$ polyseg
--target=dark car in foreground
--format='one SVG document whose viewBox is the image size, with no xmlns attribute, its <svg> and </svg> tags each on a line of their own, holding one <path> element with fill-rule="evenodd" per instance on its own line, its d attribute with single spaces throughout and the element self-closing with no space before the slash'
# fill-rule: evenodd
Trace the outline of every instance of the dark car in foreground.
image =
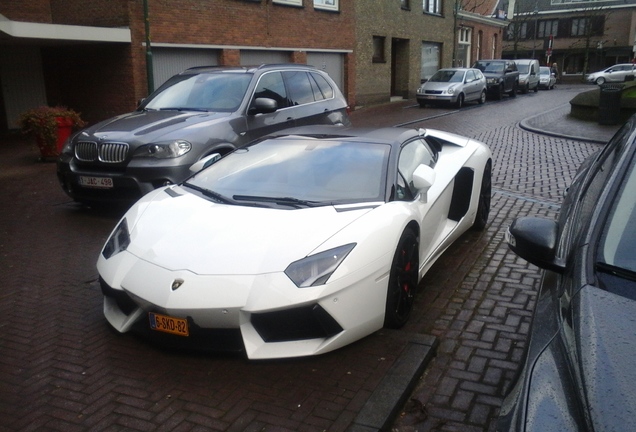
<svg viewBox="0 0 636 432">
<path fill-rule="evenodd" d="M 509 246 L 516 254 L 544 270 L 529 334 L 525 363 L 502 405 L 498 426 L 499 431 L 590 431 L 629 430 L 636 416 L 636 369 L 633 362 L 636 357 L 636 195 L 636 117 L 632 117 L 616 134 L 605 147 L 582 164 L 565 197 L 558 221 L 535 217 L 519 218 L 512 223 L 507 234 Z"/>
<path fill-rule="evenodd" d="M 91 204 L 109 202 L 132 202 L 157 187 L 180 182 L 190 175 L 190 166 L 211 154 L 225 154 L 261 136 L 291 127 L 315 124 L 350 125 L 347 102 L 335 83 L 325 72 L 307 65 L 287 64 L 250 67 L 202 67 L 189 69 L 171 78 L 143 101 L 136 111 L 109 119 L 89 127 L 72 137 L 64 148 L 58 162 L 57 174 L 64 191 L 76 201 Z"/>
</svg>

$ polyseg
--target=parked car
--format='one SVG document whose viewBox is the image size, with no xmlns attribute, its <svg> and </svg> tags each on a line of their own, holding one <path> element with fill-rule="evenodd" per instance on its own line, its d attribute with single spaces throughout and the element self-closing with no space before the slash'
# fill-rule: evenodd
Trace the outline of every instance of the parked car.
<svg viewBox="0 0 636 432">
<path fill-rule="evenodd" d="M 521 257 L 544 270 L 529 333 L 525 362 L 501 407 L 498 431 L 596 431 L 621 430 L 633 422 L 636 411 L 636 391 L 632 383 L 636 382 L 636 336 L 634 321 L 636 314 L 636 193 L 636 117 L 632 117 L 617 133 L 603 149 L 583 163 L 567 192 L 557 221 L 538 217 L 522 217 L 512 223 L 507 234 L 509 247 Z"/>
<path fill-rule="evenodd" d="M 74 200 L 89 204 L 117 201 L 131 203 L 150 191 L 163 185 L 179 183 L 189 175 L 190 165 L 213 153 L 225 154 L 261 136 L 286 128 L 311 124 L 350 125 L 347 102 L 333 80 L 324 72 L 310 66 L 290 64 L 286 65 L 264 65 L 256 67 L 203 67 L 189 69 L 171 78 L 147 98 L 135 112 L 118 116 L 89 127 L 74 136 L 64 148 L 58 162 L 57 173 L 62 188 Z"/>
<path fill-rule="evenodd" d="M 480 70 L 467 68 L 448 68 L 439 70 L 417 90 L 416 98 L 420 106 L 424 108 L 427 103 L 432 105 L 444 103 L 453 105 L 460 109 L 467 101 L 476 101 L 480 104 L 484 103 L 486 99 L 486 79 Z"/>
<path fill-rule="evenodd" d="M 589 83 L 593 83 L 601 85 L 607 82 L 623 82 L 629 79 L 633 81 L 636 69 L 634 63 L 628 63 L 626 64 L 618 64 L 597 72 L 591 73 L 586 76 L 586 81 Z"/>
<path fill-rule="evenodd" d="M 510 97 L 516 97 L 518 86 L 519 88 L 519 72 L 514 61 L 510 60 L 495 59 L 493 60 L 480 60 L 474 63 L 473 67 L 482 71 L 486 78 L 487 82 L 487 93 L 497 99 L 501 99 L 506 92 Z"/>
<path fill-rule="evenodd" d="M 526 94 L 531 90 L 537 92 L 539 88 L 539 73 L 540 65 L 538 60 L 534 59 L 516 59 L 514 61 L 519 72 L 519 85 L 518 90 L 525 94 Z"/>
<path fill-rule="evenodd" d="M 555 88 L 556 82 L 556 77 L 549 66 L 541 66 L 539 72 L 539 79 L 540 77 L 539 87 L 542 89 L 547 89 L 551 90 L 551 89 Z"/>
<path fill-rule="evenodd" d="M 462 233 L 471 228 L 482 229 L 487 225 L 491 193 L 491 153 L 487 146 L 475 140 L 435 130 L 388 128 L 376 130 L 325 126 L 311 126 L 273 134 L 227 155 L 178 185 L 165 186 L 146 195 L 125 214 L 106 242 L 97 263 L 107 321 L 119 332 L 137 331 L 163 344 L 225 350 L 244 350 L 248 358 L 259 359 L 316 355 L 336 349 L 385 327 L 400 328 L 409 318 L 417 285 L 427 270 Z"/>
</svg>

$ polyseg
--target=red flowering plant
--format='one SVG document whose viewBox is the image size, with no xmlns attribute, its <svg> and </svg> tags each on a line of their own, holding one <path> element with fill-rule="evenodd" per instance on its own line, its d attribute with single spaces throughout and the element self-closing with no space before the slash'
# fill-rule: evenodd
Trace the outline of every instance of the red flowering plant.
<svg viewBox="0 0 636 432">
<path fill-rule="evenodd" d="M 58 155 L 64 140 L 68 137 L 70 131 L 84 127 L 87 124 L 81 119 L 80 114 L 63 106 L 48 107 L 50 106 L 41 106 L 29 110 L 23 113 L 19 116 L 18 123 L 23 133 L 31 135 L 35 137 L 39 148 L 43 157 L 49 157 Z"/>
</svg>

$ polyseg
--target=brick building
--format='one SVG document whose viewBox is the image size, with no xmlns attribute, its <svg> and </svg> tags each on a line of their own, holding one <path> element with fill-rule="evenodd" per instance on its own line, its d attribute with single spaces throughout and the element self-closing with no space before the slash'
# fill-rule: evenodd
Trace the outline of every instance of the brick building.
<svg viewBox="0 0 636 432">
<path fill-rule="evenodd" d="M 352 106 L 387 101 L 393 96 L 413 97 L 418 86 L 440 67 L 467 64 L 476 58 L 500 56 L 499 35 L 506 22 L 492 18 L 494 0 L 480 1 L 481 9 L 469 8 L 458 0 L 81 0 L 32 0 L 25 2 L 0 0 L 0 131 L 16 128 L 18 115 L 27 109 L 40 105 L 64 105 L 82 113 L 83 118 L 91 123 L 133 110 L 138 101 L 168 78 L 188 67 L 203 65 L 240 65 L 287 62 L 306 63 L 327 71 L 340 87 Z"/>
<path fill-rule="evenodd" d="M 509 23 L 496 17 L 495 10 L 496 1 L 478 1 L 479 7 L 472 6 L 478 0 L 404 0 L 394 1 L 372 0 L 355 0 L 355 10 L 356 18 L 356 47 L 355 51 L 356 73 L 356 102 L 360 105 L 388 101 L 388 96 L 412 98 L 420 84 L 441 67 L 470 66 L 476 60 L 482 58 L 499 58 L 501 54 L 501 41 L 503 30 Z"/>
<path fill-rule="evenodd" d="M 71 0 L 31 0 L 27 2 L 0 2 L 0 81 L 3 90 L 0 94 L 0 129 L 14 128 L 20 112 L 37 105 L 65 105 L 81 112 L 85 119 L 92 122 L 133 110 L 138 100 L 148 95 L 146 60 L 145 7 L 147 3 L 153 79 L 155 88 L 172 75 L 188 67 L 199 65 L 230 65 L 287 62 L 309 63 L 326 70 L 341 87 L 347 97 L 353 99 L 355 89 L 350 68 L 354 39 L 352 2 L 339 0 L 303 0 L 287 0 L 250 1 L 246 0 L 179 0 Z"/>
<path fill-rule="evenodd" d="M 542 64 L 557 63 L 559 70 L 567 74 L 582 76 L 586 73 L 596 71 L 615 64 L 631 62 L 634 57 L 634 48 L 636 44 L 636 0 L 593 0 L 589 1 L 571 0 L 509 0 L 501 5 L 508 10 L 508 17 L 514 17 L 505 36 L 503 54 L 506 58 L 538 58 Z"/>
</svg>

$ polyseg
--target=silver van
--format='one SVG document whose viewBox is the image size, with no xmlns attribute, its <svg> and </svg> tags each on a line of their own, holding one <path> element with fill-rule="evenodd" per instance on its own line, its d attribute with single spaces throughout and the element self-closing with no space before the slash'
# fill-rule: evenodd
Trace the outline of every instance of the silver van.
<svg viewBox="0 0 636 432">
<path fill-rule="evenodd" d="M 532 90 L 537 92 L 539 88 L 539 80 L 540 82 L 539 71 L 540 65 L 538 60 L 534 59 L 514 59 L 515 62 L 520 73 L 519 78 L 519 85 L 518 90 L 525 94 Z"/>
</svg>

